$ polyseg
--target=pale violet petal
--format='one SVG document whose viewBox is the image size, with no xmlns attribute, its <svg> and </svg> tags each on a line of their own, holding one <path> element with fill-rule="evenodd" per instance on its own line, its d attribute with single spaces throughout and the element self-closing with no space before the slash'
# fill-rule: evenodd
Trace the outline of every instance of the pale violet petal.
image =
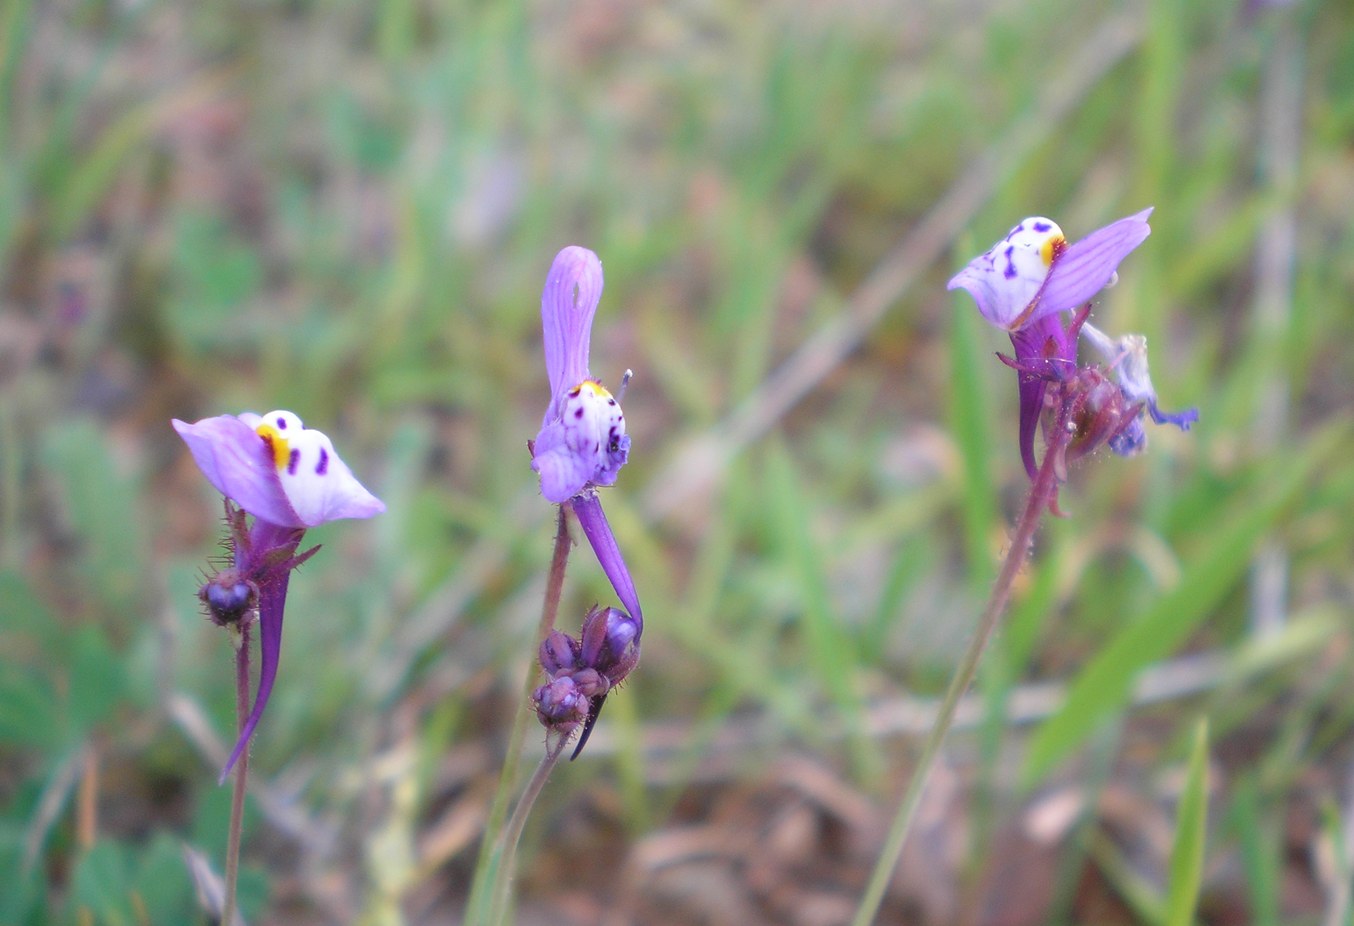
<svg viewBox="0 0 1354 926">
<path fill-rule="evenodd" d="M 542 452 L 538 438 L 537 450 L 532 462 L 532 467 L 540 476 L 541 494 L 551 503 L 562 503 L 579 493 L 587 483 L 591 472 L 587 462 L 571 452 L 563 445 Z"/>
<path fill-rule="evenodd" d="M 282 488 L 270 447 L 249 424 L 235 416 L 220 415 L 191 424 L 175 419 L 171 423 L 187 445 L 199 468 L 207 479 L 218 491 L 254 517 L 284 527 L 306 527 Z"/>
<path fill-rule="evenodd" d="M 1118 265 L 1150 235 L 1150 226 L 1147 221 L 1153 209 L 1149 207 L 1141 212 L 1117 221 L 1094 232 L 1068 247 L 1056 261 L 1038 298 L 1038 304 L 1028 320 L 1065 310 L 1080 308 L 1114 280 Z"/>
<path fill-rule="evenodd" d="M 561 502 L 577 493 L 586 483 L 611 484 L 626 461 L 630 442 L 626 432 L 624 416 L 617 400 L 601 384 L 588 380 L 566 392 L 560 403 L 559 417 L 546 425 L 536 439 L 533 467 L 542 477 L 542 492 L 550 501 Z M 568 454 L 570 460 L 557 459 L 560 454 Z"/>
<path fill-rule="evenodd" d="M 604 285 L 601 261 L 593 251 L 577 246 L 569 246 L 560 251 L 552 264 L 542 294 L 542 318 L 546 364 L 552 398 L 543 423 L 547 424 L 558 412 L 558 405 L 564 393 L 590 377 L 589 369 L 590 331 Z"/>
</svg>

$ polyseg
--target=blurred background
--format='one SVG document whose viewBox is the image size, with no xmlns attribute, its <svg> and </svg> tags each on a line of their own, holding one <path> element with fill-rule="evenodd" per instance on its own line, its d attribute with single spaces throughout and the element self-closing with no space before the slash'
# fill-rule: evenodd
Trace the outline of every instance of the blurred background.
<svg viewBox="0 0 1354 926">
<path fill-rule="evenodd" d="M 1052 215 L 1072 239 L 1151 204 L 1153 231 L 1095 313 L 1100 328 L 1148 335 L 1162 406 L 1201 408 L 1193 433 L 1152 428 L 1147 455 L 1086 461 L 1062 492 L 1068 518 L 1046 524 L 927 797 L 878 921 L 902 924 L 1163 923 L 1169 860 L 1191 733 L 1208 718 L 1208 825 L 1198 923 L 1348 924 L 1354 845 L 1354 518 L 1350 291 L 1354 291 L 1354 17 L 1350 4 L 903 2 L 256 0 L 234 4 L 6 0 L 0 11 L 0 923 L 204 923 L 185 853 L 220 871 L 230 794 L 214 783 L 234 728 L 231 644 L 201 614 L 195 594 L 221 532 L 220 505 L 168 421 L 287 407 L 330 435 L 352 468 L 390 507 L 383 517 L 313 530 L 325 549 L 292 580 L 279 681 L 255 743 L 242 892 L 249 923 L 457 923 L 535 637 L 554 523 L 525 451 L 549 396 L 539 335 L 539 293 L 553 255 L 567 243 L 592 247 L 607 269 L 591 368 L 612 386 L 628 366 L 631 461 L 604 499 L 648 616 L 642 666 L 613 698 L 585 755 L 557 771 L 532 815 L 521 850 L 519 923 L 838 924 L 849 919 L 943 688 L 980 612 L 1027 484 L 1016 445 L 1014 377 L 992 354 L 1010 347 L 945 280 L 1027 214 Z M 584 545 L 571 562 L 560 625 L 614 596 Z M 533 724 L 525 765 L 542 753 Z"/>
</svg>

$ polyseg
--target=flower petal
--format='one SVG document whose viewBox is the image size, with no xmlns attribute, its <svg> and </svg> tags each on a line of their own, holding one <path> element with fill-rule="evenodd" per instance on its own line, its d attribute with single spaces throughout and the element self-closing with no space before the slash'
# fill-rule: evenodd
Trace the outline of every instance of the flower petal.
<svg viewBox="0 0 1354 926">
<path fill-rule="evenodd" d="M 1150 235 L 1150 227 L 1147 220 L 1152 211 L 1150 207 L 1134 215 L 1119 220 L 1092 233 L 1069 247 L 1056 259 L 1045 283 L 1037 297 L 1038 303 L 1029 317 L 1030 321 L 1065 310 L 1076 308 L 1090 300 L 1111 282 L 1120 262 Z"/>
<path fill-rule="evenodd" d="M 1114 454 L 1124 457 L 1132 457 L 1145 450 L 1147 443 L 1147 435 L 1142 425 L 1141 416 L 1136 416 L 1116 434 L 1108 439 L 1108 445 Z"/>
<path fill-rule="evenodd" d="M 586 484 L 612 485 L 628 458 L 630 439 L 626 433 L 624 415 L 617 400 L 602 385 L 587 379 L 566 392 L 559 403 L 560 416 L 546 423 L 534 442 L 533 469 L 540 474 L 542 494 L 552 502 L 561 503 L 581 491 Z"/>
<path fill-rule="evenodd" d="M 322 431 L 306 429 L 294 413 L 278 410 L 264 415 L 258 426 L 261 433 L 270 435 L 282 488 L 304 526 L 311 527 L 334 520 L 346 518 L 368 518 L 385 511 L 385 506 L 360 483 L 334 450 L 332 442 Z"/>
<path fill-rule="evenodd" d="M 540 476 L 541 494 L 552 503 L 563 503 L 582 491 L 594 469 L 592 462 L 575 453 L 568 444 L 566 429 L 558 421 L 540 431 L 534 443 L 534 454 L 531 466 Z"/>
<path fill-rule="evenodd" d="M 172 424 L 188 445 L 200 469 L 215 488 L 256 518 L 284 527 L 310 527 L 341 518 L 367 518 L 386 510 L 384 505 L 361 485 L 333 449 L 332 442 L 321 431 L 306 429 L 294 413 L 279 410 L 262 417 L 249 412 L 238 416 L 216 416 L 191 425 L 175 419 Z"/>
<path fill-rule="evenodd" d="M 284 491 L 268 445 L 248 423 L 234 416 L 221 415 L 190 424 L 174 418 L 172 425 L 186 443 L 197 464 L 210 483 L 220 492 L 256 518 L 284 527 L 306 527 Z"/>
<path fill-rule="evenodd" d="M 1158 406 L 1155 400 L 1148 400 L 1147 405 L 1147 412 L 1157 425 L 1172 424 L 1184 431 L 1188 431 L 1192 425 L 1198 421 L 1199 413 L 1197 408 L 1191 407 L 1176 413 L 1162 411 Z"/>
<path fill-rule="evenodd" d="M 543 426 L 558 416 L 560 403 L 565 392 L 589 378 L 588 369 L 591 327 L 603 288 L 602 264 L 594 252 L 578 246 L 569 246 L 559 252 L 550 269 L 542 296 L 542 318 L 547 372 L 550 382 L 552 399 L 543 422 Z"/>
<path fill-rule="evenodd" d="M 947 289 L 963 288 L 973 296 L 983 316 L 991 323 L 1003 328 L 1014 327 L 1043 287 L 1056 257 L 1065 242 L 1061 229 L 1052 220 L 1042 217 L 1030 217 L 1014 226 L 1003 239 L 974 259 L 948 282 Z"/>
</svg>

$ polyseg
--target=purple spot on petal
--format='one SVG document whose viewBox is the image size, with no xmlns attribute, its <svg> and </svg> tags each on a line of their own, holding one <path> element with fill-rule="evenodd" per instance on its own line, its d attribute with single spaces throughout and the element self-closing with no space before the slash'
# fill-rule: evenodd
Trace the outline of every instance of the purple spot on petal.
<svg viewBox="0 0 1354 926">
<path fill-rule="evenodd" d="M 285 430 L 287 426 L 286 418 L 279 416 L 276 420 L 277 426 L 279 430 Z"/>
<path fill-rule="evenodd" d="M 1033 225 L 1034 231 L 1042 234 L 1050 231 L 1052 227 L 1049 223 L 1038 222 Z"/>
<path fill-rule="evenodd" d="M 325 448 L 321 446 L 319 461 L 315 469 L 316 474 L 321 476 L 326 475 L 329 461 L 329 454 Z"/>
<path fill-rule="evenodd" d="M 300 455 L 299 449 L 291 449 L 287 469 L 289 475 L 296 476 Z"/>
<path fill-rule="evenodd" d="M 581 406 L 575 410 L 574 417 L 577 419 L 581 419 L 584 417 L 585 409 Z"/>
<path fill-rule="evenodd" d="M 1007 247 L 1004 253 L 1007 261 L 1006 267 L 1004 271 L 1004 275 L 1006 279 L 1014 279 L 1018 275 L 1012 259 L 1014 249 L 1013 245 Z"/>
</svg>

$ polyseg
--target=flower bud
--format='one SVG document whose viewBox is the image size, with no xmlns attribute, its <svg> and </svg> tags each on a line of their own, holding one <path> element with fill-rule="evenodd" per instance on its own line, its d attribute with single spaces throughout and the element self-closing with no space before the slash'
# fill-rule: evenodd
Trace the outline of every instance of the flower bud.
<svg viewBox="0 0 1354 926">
<path fill-rule="evenodd" d="M 1070 462 L 1093 452 L 1102 445 L 1120 435 L 1139 414 L 1142 406 L 1129 403 L 1120 387 L 1111 381 L 1096 367 L 1086 367 L 1064 387 L 1067 391 L 1066 400 L 1072 402 L 1069 423 L 1073 433 L 1066 451 L 1066 458 Z"/>
<path fill-rule="evenodd" d="M 584 668 L 576 671 L 570 675 L 577 690 L 590 699 L 599 695 L 605 695 L 611 688 L 608 678 L 593 668 Z"/>
<path fill-rule="evenodd" d="M 199 589 L 199 597 L 205 606 L 211 620 L 220 626 L 236 624 L 257 607 L 258 589 L 254 583 L 246 579 L 235 569 L 226 569 L 218 573 Z"/>
<path fill-rule="evenodd" d="M 572 677 L 565 675 L 535 689 L 532 696 L 539 719 L 543 725 L 566 735 L 571 732 L 588 717 L 590 706 L 589 698 L 581 692 Z"/>
<path fill-rule="evenodd" d="M 618 608 L 603 608 L 593 608 L 584 619 L 581 636 L 580 660 L 583 665 L 593 668 L 605 675 L 613 686 L 623 680 L 639 660 L 638 646 L 634 643 L 640 631 L 637 622 Z"/>
<path fill-rule="evenodd" d="M 545 672 L 552 677 L 573 669 L 578 665 L 578 643 L 561 631 L 552 631 L 541 644 L 539 654 L 540 663 Z"/>
</svg>

